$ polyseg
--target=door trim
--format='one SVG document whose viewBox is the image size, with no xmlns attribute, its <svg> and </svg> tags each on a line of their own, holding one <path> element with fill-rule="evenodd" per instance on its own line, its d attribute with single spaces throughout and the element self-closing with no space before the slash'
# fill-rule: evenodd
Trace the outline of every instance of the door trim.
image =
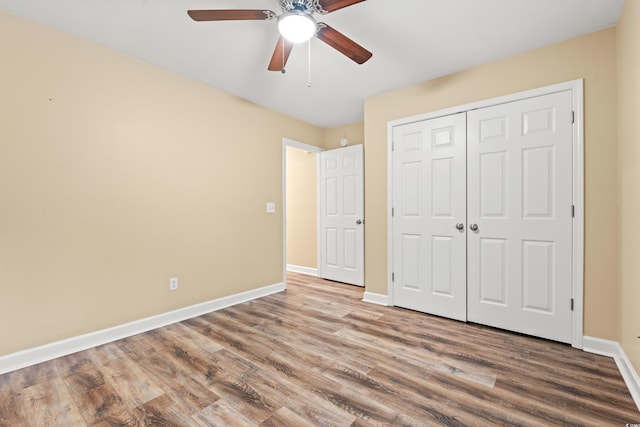
<svg viewBox="0 0 640 427">
<path fill-rule="evenodd" d="M 572 346 L 582 350 L 583 344 L 584 287 L 584 133 L 583 78 L 571 81 L 552 85 L 480 101 L 396 120 L 387 123 L 387 272 L 388 305 L 394 305 L 392 276 L 393 270 L 393 229 L 392 212 L 393 190 L 393 127 L 436 118 L 530 98 L 570 90 L 572 94 L 572 107 L 575 114 L 573 130 L 572 162 L 573 166 L 572 181 L 573 204 L 575 208 L 575 214 L 572 225 L 572 295 L 574 302 L 574 309 L 572 313 Z"/>
<path fill-rule="evenodd" d="M 282 139 L 282 223 L 283 237 L 283 281 L 285 290 L 287 286 L 287 235 L 286 200 L 286 184 L 287 180 L 286 171 L 286 157 L 287 147 L 291 147 L 311 152 L 316 155 L 316 206 L 319 207 L 319 168 L 320 166 L 319 153 L 326 150 L 319 147 L 307 144 L 284 137 Z M 317 247 L 317 258 L 318 274 L 320 269 L 319 258 L 319 247 Z M 320 228 L 318 222 L 316 222 L 316 230 L 317 238 L 319 239 Z"/>
</svg>

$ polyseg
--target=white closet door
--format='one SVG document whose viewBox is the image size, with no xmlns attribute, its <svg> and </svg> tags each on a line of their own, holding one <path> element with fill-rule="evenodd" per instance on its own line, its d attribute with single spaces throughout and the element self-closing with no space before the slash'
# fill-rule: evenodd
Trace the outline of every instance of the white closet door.
<svg viewBox="0 0 640 427">
<path fill-rule="evenodd" d="M 475 322 L 563 342 L 571 343 L 572 217 L 572 96 L 570 91 L 558 93 L 472 111 L 468 113 L 468 319 Z"/>
<path fill-rule="evenodd" d="M 364 221 L 363 217 L 364 207 L 363 178 L 363 145 L 355 145 L 354 146 L 325 151 L 320 154 L 321 167 L 320 172 L 320 230 L 320 248 L 321 260 L 319 276 L 328 279 L 360 286 L 364 286 Z"/>
<path fill-rule="evenodd" d="M 395 127 L 393 131 L 394 150 L 393 157 L 393 269 L 394 273 L 393 298 L 395 305 L 460 320 L 466 320 L 466 277 L 465 273 L 466 257 L 465 226 L 466 182 L 465 148 L 466 128 L 465 113 Z"/>
</svg>

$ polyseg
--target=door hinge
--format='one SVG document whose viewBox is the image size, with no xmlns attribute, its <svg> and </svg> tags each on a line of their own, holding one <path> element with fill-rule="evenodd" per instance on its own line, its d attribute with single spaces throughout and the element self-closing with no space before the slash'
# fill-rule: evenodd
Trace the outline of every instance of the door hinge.
<svg viewBox="0 0 640 427">
<path fill-rule="evenodd" d="M 571 214 L 572 218 L 575 217 L 575 205 L 572 205 L 571 208 Z"/>
<path fill-rule="evenodd" d="M 571 300 L 569 301 L 571 301 L 570 305 L 571 311 L 574 311 L 574 300 L 572 297 Z"/>
<path fill-rule="evenodd" d="M 392 141 L 391 146 L 391 151 L 393 152 L 395 149 L 395 141 Z"/>
<path fill-rule="evenodd" d="M 391 216 L 394 217 L 395 212 L 393 206 L 392 209 Z"/>
<path fill-rule="evenodd" d="M 393 283 L 395 280 L 395 273 L 392 272 L 392 277 L 391 278 Z"/>
<path fill-rule="evenodd" d="M 571 123 L 574 124 L 575 122 L 575 111 L 572 110 L 571 113 Z"/>
</svg>

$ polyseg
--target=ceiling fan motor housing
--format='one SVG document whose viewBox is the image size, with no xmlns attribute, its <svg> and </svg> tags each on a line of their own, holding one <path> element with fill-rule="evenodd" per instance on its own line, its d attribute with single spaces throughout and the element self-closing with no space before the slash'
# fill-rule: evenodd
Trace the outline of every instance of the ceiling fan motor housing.
<svg viewBox="0 0 640 427">
<path fill-rule="evenodd" d="M 281 0 L 281 7 L 284 13 L 294 10 L 297 10 L 307 14 L 318 13 L 323 14 L 327 13 L 321 5 L 319 0 Z"/>
</svg>

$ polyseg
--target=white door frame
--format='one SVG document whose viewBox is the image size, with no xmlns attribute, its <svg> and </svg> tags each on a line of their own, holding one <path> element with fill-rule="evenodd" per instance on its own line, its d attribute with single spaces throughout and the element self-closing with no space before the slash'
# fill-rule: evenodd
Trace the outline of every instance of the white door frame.
<svg viewBox="0 0 640 427">
<path fill-rule="evenodd" d="M 387 123 L 387 255 L 388 305 L 393 305 L 393 228 L 392 213 L 393 191 L 393 154 L 392 150 L 393 138 L 393 128 L 397 126 L 492 106 L 544 95 L 570 90 L 572 94 L 572 107 L 575 115 L 574 117 L 572 157 L 573 169 L 572 180 L 573 204 L 575 208 L 575 214 L 572 227 L 572 258 L 573 262 L 572 271 L 572 295 L 574 303 L 574 309 L 572 313 L 572 346 L 581 349 L 583 345 L 584 287 L 584 177 L 584 134 L 583 79 L 571 81 L 481 101 L 392 121 Z"/>
<path fill-rule="evenodd" d="M 287 147 L 292 147 L 304 150 L 316 154 L 316 175 L 319 176 L 320 164 L 319 153 L 326 150 L 319 147 L 307 144 L 283 137 L 282 142 L 282 201 L 283 247 L 283 283 L 286 290 L 287 284 L 286 278 L 287 276 L 287 248 L 286 244 L 287 240 L 287 235 L 286 200 L 286 184 L 287 180 L 286 171 L 287 170 L 286 155 Z M 319 206 L 319 199 L 320 195 L 319 184 L 319 179 L 316 179 L 316 189 L 317 195 L 316 206 Z M 320 227 L 316 221 L 316 230 L 318 241 L 319 242 Z M 321 257 L 317 248 L 317 265 L 320 266 L 319 257 Z"/>
</svg>

